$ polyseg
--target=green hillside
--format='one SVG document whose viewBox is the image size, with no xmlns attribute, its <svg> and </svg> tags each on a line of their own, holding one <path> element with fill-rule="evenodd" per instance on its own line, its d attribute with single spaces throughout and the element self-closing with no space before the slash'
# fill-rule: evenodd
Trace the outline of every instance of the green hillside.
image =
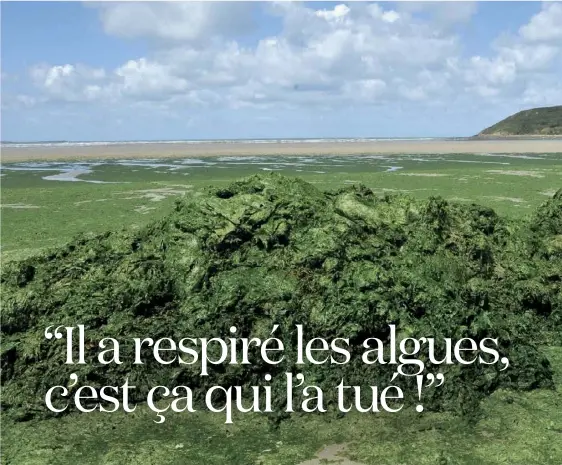
<svg viewBox="0 0 562 465">
<path fill-rule="evenodd" d="M 525 135 L 542 136 L 562 135 L 562 106 L 551 106 L 553 107 L 536 108 L 519 112 L 505 119 L 482 131 L 478 136 L 521 136 Z"/>
</svg>

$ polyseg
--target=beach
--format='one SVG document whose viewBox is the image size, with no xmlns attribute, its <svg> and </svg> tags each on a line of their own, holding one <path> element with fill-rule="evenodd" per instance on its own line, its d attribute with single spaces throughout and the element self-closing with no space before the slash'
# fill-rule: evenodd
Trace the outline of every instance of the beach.
<svg viewBox="0 0 562 465">
<path fill-rule="evenodd" d="M 29 161 L 82 160 L 164 158 L 197 158 L 215 156 L 248 156 L 291 155 L 298 156 L 404 154 L 426 154 L 509 153 L 513 154 L 536 153 L 562 153 L 562 139 L 488 140 L 472 140 L 376 140 L 346 141 L 342 142 L 330 140 L 316 141 L 301 141 L 271 142 L 267 141 L 255 142 L 248 141 L 172 142 L 117 143 L 73 144 L 31 144 L 23 146 L 3 145 L 1 151 L 2 163 Z"/>
</svg>

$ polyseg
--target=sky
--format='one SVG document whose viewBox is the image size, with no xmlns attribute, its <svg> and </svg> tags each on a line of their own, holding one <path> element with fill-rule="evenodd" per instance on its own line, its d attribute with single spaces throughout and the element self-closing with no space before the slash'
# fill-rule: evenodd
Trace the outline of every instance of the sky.
<svg viewBox="0 0 562 465">
<path fill-rule="evenodd" d="M 169 2 L 1 2 L 1 137 L 2 141 L 79 140 L 157 140 L 331 137 L 432 137 L 469 136 L 521 109 L 562 104 L 562 2 Z"/>
</svg>

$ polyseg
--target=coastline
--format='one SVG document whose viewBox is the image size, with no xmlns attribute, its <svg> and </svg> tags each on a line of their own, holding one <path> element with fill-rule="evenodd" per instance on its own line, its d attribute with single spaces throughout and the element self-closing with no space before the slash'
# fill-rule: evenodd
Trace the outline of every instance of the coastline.
<svg viewBox="0 0 562 465">
<path fill-rule="evenodd" d="M 324 156 L 412 154 L 456 154 L 479 153 L 493 154 L 508 153 L 516 154 L 533 153 L 562 153 L 562 139 L 472 139 L 459 140 L 384 140 L 360 141 L 276 142 L 257 143 L 225 141 L 164 143 L 166 142 L 122 143 L 115 143 L 103 145 L 89 145 L 27 146 L 23 147 L 3 146 L 1 150 L 1 163 L 36 161 L 54 161 L 58 160 L 79 161 L 127 158 L 131 159 L 154 158 L 202 158 L 216 156 Z"/>
</svg>

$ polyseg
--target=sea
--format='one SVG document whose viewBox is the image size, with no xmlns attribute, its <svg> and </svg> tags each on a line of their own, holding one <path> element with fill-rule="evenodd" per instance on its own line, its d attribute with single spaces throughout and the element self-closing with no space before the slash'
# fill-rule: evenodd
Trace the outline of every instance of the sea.
<svg viewBox="0 0 562 465">
<path fill-rule="evenodd" d="M 404 137 L 398 138 L 380 137 L 378 138 L 298 138 L 254 139 L 206 139 L 198 140 L 194 139 L 188 140 L 134 140 L 112 141 L 4 141 L 0 142 L 0 146 L 5 147 L 32 147 L 99 146 L 124 145 L 161 144 L 262 144 L 329 143 L 338 143 L 371 142 L 384 141 L 421 141 L 444 140 L 463 140 L 468 139 L 463 137 Z"/>
</svg>

